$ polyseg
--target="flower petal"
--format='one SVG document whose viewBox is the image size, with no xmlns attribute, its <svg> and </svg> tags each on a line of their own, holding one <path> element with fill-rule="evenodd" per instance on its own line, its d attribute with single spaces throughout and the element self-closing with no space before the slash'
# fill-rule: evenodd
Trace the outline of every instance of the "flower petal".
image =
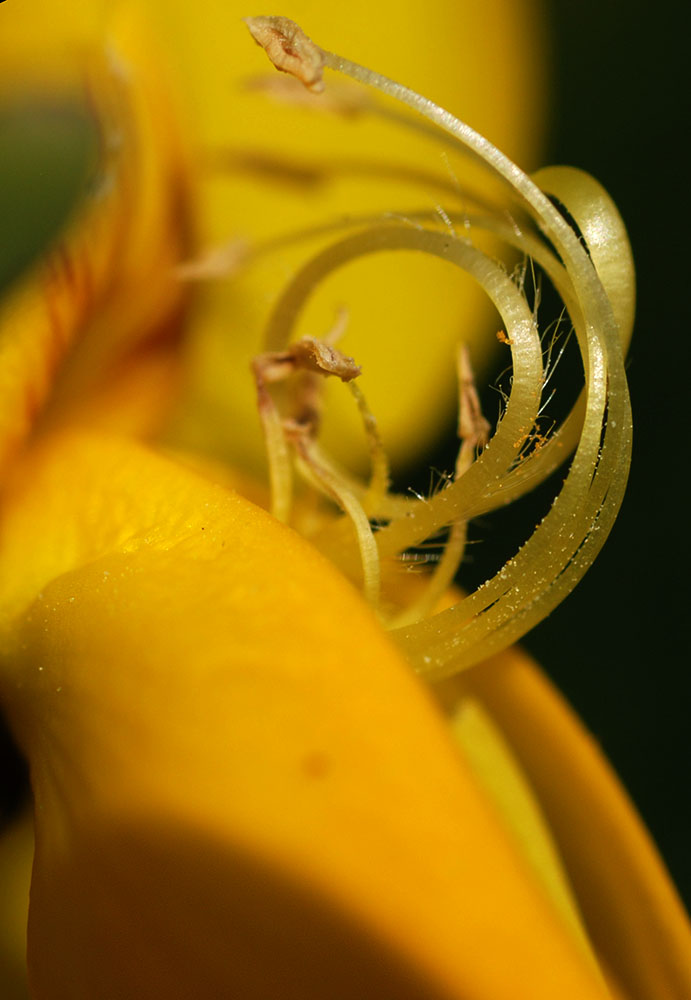
<svg viewBox="0 0 691 1000">
<path fill-rule="evenodd" d="M 3 239 L 0 248 L 0 294 L 30 265 L 62 229 L 74 208 L 83 195 L 89 168 L 93 162 L 97 137 L 93 116 L 77 104 L 24 98 L 11 100 L 0 96 L 0 147 L 3 152 L 0 164 L 0 216 L 3 220 Z"/>
<path fill-rule="evenodd" d="M 596 950 L 633 1000 L 684 1000 L 691 987 L 691 926 L 661 860 L 619 782 L 597 746 L 556 691 L 526 654 L 515 648 L 475 668 L 467 674 L 468 690 L 485 704 L 505 734 L 534 786 L 561 852 Z"/>
<path fill-rule="evenodd" d="M 103 146 L 99 167 L 80 214 L 63 238 L 2 303 L 0 309 L 0 392 L 4 402 L 0 419 L 0 466 L 4 465 L 23 443 L 50 398 L 52 406 L 47 422 L 74 416 L 85 397 L 102 394 L 104 385 L 111 385 L 132 353 L 179 326 L 181 292 L 172 267 L 184 254 L 190 224 L 186 207 L 186 169 L 165 93 L 138 23 L 124 16 L 111 22 L 108 47 L 102 38 L 84 40 L 75 26 L 80 43 L 66 44 L 59 33 L 53 47 L 43 38 L 52 89 L 48 91 L 40 70 L 13 81 L 15 92 L 33 94 L 33 101 L 73 103 L 95 115 Z M 23 18 L 11 15 L 0 45 L 0 58 L 15 42 L 28 62 Z"/>
<path fill-rule="evenodd" d="M 498 809 L 506 827 L 512 834 L 576 940 L 583 947 L 584 955 L 597 966 L 578 908 L 557 850 L 537 800 L 503 736 L 484 709 L 475 699 L 464 696 L 454 707 L 451 723 L 454 736 L 459 742 L 474 773 Z"/>
<path fill-rule="evenodd" d="M 19 471 L 5 503 L 2 579 L 15 581 L 3 594 L 1 691 L 15 735 L 30 756 L 37 807 L 37 849 L 30 929 L 33 991 L 38 998 L 141 996 L 213 997 L 238 992 L 244 997 L 376 996 L 510 1000 L 519 981 L 533 1000 L 605 997 L 603 989 L 568 937 L 455 748 L 442 718 L 358 595 L 306 542 L 248 502 L 132 444 L 96 435 L 68 435 L 46 440 Z"/>
</svg>

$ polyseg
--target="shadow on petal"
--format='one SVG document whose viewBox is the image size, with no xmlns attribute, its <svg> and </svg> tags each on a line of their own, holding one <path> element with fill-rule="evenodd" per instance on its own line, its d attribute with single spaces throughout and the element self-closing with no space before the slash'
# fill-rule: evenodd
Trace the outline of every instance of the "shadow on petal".
<svg viewBox="0 0 691 1000">
<path fill-rule="evenodd" d="M 32 892 L 29 957 L 33 996 L 58 1000 L 164 997 L 174 1000 L 235 996 L 248 1000 L 304 1000 L 328 997 L 332 1000 L 350 1000 L 361 995 L 386 1000 L 438 1000 L 451 994 L 374 936 L 371 927 L 359 926 L 326 899 L 311 891 L 297 873 L 294 879 L 240 849 L 234 850 L 200 831 L 149 817 L 83 830 L 80 849 L 46 864 L 39 853 Z"/>
</svg>

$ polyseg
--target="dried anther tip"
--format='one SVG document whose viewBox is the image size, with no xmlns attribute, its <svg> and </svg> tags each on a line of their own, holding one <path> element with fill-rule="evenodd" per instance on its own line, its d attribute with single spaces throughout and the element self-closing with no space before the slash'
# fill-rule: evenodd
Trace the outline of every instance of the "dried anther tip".
<svg viewBox="0 0 691 1000">
<path fill-rule="evenodd" d="M 298 405 L 297 414 L 288 421 L 282 420 L 284 428 L 295 425 L 315 435 L 319 424 L 322 406 L 321 380 L 315 376 L 335 376 L 348 383 L 361 374 L 361 369 L 354 360 L 328 344 L 310 337 L 306 337 L 290 345 L 286 351 L 265 353 L 254 358 L 252 365 L 258 392 L 260 411 L 266 412 L 273 404 L 267 390 L 268 385 L 278 383 L 299 372 L 305 373 L 296 401 Z"/>
<path fill-rule="evenodd" d="M 253 38 L 266 52 L 269 58 L 277 69 L 295 76 L 312 92 L 321 93 L 324 88 L 323 76 L 324 56 L 323 51 L 308 37 L 296 23 L 286 17 L 276 16 L 259 16 L 244 19 Z"/>
<path fill-rule="evenodd" d="M 259 373 L 265 383 L 277 382 L 300 370 L 307 371 L 326 376 L 333 375 L 347 383 L 361 374 L 361 367 L 351 358 L 327 343 L 311 337 L 305 337 L 290 345 L 286 351 L 265 353 L 254 359 L 253 366 L 255 373 Z"/>
<path fill-rule="evenodd" d="M 489 442 L 491 427 L 483 415 L 467 348 L 461 344 L 457 356 L 457 368 L 459 387 L 459 406 L 458 435 L 469 448 L 483 447 Z"/>
<path fill-rule="evenodd" d="M 305 337 L 293 346 L 293 353 L 297 364 L 307 370 L 326 375 L 334 375 L 347 383 L 361 374 L 361 367 L 350 357 L 328 344 L 309 337 Z"/>
</svg>

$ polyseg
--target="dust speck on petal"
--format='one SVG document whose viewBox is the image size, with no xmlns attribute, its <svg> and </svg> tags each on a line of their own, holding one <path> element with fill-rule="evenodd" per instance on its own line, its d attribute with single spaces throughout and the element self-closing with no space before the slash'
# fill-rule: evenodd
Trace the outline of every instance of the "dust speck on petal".
<svg viewBox="0 0 691 1000">
<path fill-rule="evenodd" d="M 303 772 L 308 778 L 319 779 L 326 777 L 331 769 L 331 763 L 328 757 L 324 753 L 317 751 L 313 751 L 306 754 L 301 761 L 301 767 Z"/>
</svg>

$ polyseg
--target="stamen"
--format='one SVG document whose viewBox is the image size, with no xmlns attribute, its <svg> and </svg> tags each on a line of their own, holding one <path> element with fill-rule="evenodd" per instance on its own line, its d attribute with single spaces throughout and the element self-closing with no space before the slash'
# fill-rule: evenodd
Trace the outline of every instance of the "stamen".
<svg viewBox="0 0 691 1000">
<path fill-rule="evenodd" d="M 423 124 L 405 118 L 400 112 L 378 111 L 474 155 L 507 190 L 514 207 L 491 210 L 486 218 L 460 216 L 465 239 L 454 237 L 455 213 L 444 211 L 445 232 L 421 225 L 377 224 L 344 238 L 319 254 L 299 272 L 281 297 L 268 327 L 267 342 L 275 348 L 288 342 L 298 314 L 315 286 L 330 272 L 362 254 L 409 249 L 430 253 L 459 267 L 481 283 L 503 318 L 502 338 L 511 349 L 513 365 L 511 394 L 491 441 L 473 461 L 480 434 L 475 396 L 466 388 L 460 395 L 470 433 L 464 436 L 455 481 L 424 502 L 389 495 L 382 501 L 390 519 L 375 537 L 380 558 L 393 558 L 451 525 L 450 543 L 433 579 L 433 594 L 460 557 L 467 518 L 485 513 L 524 493 L 550 474 L 576 448 L 571 468 L 553 507 L 518 553 L 490 580 L 455 607 L 424 622 L 398 629 L 394 634 L 419 670 L 441 676 L 469 665 L 516 640 L 549 612 L 573 587 L 597 554 L 616 516 L 626 482 L 631 446 L 630 408 L 624 372 L 622 343 L 629 341 L 633 311 L 633 268 L 625 231 L 614 205 L 599 185 L 585 174 L 566 168 L 552 168 L 530 178 L 478 133 L 443 109 L 400 84 L 319 47 L 286 19 L 259 19 L 270 21 L 265 41 L 253 33 L 281 69 L 291 71 L 313 88 L 320 87 L 323 65 L 375 88 L 423 116 Z M 469 227 L 498 236 L 542 268 L 562 297 L 577 337 L 585 374 L 585 390 L 562 425 L 546 441 L 538 423 L 545 379 L 537 319 L 508 273 L 468 241 Z M 562 204 L 578 226 L 586 247 L 550 199 Z M 553 372 L 550 347 L 546 361 Z"/>
<path fill-rule="evenodd" d="M 381 579 L 379 555 L 369 519 L 353 490 L 349 488 L 344 478 L 333 471 L 323 457 L 316 444 L 301 426 L 294 425 L 287 429 L 296 450 L 317 482 L 335 501 L 350 518 L 355 529 L 362 562 L 363 578 L 363 591 L 366 598 L 375 609 L 378 605 Z"/>
<path fill-rule="evenodd" d="M 266 372 L 267 368 L 262 356 L 253 360 L 252 367 L 257 391 L 258 409 L 264 433 L 269 469 L 271 501 L 271 514 L 283 523 L 289 522 L 292 505 L 292 465 L 280 415 L 267 386 Z"/>
<path fill-rule="evenodd" d="M 283 352 L 269 352 L 255 358 L 252 363 L 258 398 L 258 408 L 265 436 L 269 466 L 273 515 L 285 523 L 289 520 L 292 503 L 292 482 L 291 461 L 286 441 L 284 424 L 267 386 L 282 381 L 299 370 L 315 375 L 335 375 L 347 382 L 359 375 L 360 369 L 353 360 L 326 343 L 310 338 L 304 338 Z M 321 381 L 311 377 L 303 380 L 298 405 L 298 413 L 293 420 L 314 435 L 318 426 L 321 412 Z"/>
<path fill-rule="evenodd" d="M 369 445 L 371 470 L 371 475 L 368 489 L 363 499 L 363 507 L 370 517 L 375 517 L 384 512 L 383 508 L 390 484 L 390 473 L 389 462 L 379 434 L 376 420 L 368 405 L 364 395 L 357 382 L 353 381 L 350 385 L 350 389 L 357 403 Z"/>
<path fill-rule="evenodd" d="M 482 414 L 468 351 L 465 345 L 459 345 L 457 352 L 457 369 L 459 392 L 458 436 L 462 443 L 457 456 L 455 474 L 456 481 L 470 468 L 475 459 L 476 450 L 485 446 L 489 438 L 490 426 Z M 440 559 L 421 598 L 394 621 L 391 626 L 397 628 L 412 624 L 432 613 L 438 602 L 451 585 L 463 559 L 467 538 L 467 521 L 457 520 L 451 526 L 447 542 Z"/>
<path fill-rule="evenodd" d="M 324 56 L 323 51 L 309 39 L 296 23 L 285 17 L 263 16 L 244 18 L 245 22 L 257 44 L 263 47 L 276 68 L 297 77 L 309 90 L 319 94 L 324 88 L 323 77 Z"/>
<path fill-rule="evenodd" d="M 355 529 L 362 562 L 364 594 L 374 607 L 378 605 L 380 586 L 379 555 L 367 514 L 348 478 L 336 470 L 315 444 L 321 416 L 321 377 L 333 375 L 350 384 L 362 371 L 353 359 L 326 342 L 305 336 L 283 352 L 268 352 L 254 359 L 252 366 L 257 387 L 259 411 L 265 435 L 269 464 L 273 515 L 283 521 L 289 521 L 292 504 L 292 468 L 289 446 L 294 449 L 313 483 L 337 503 L 350 518 Z M 267 386 L 298 374 L 303 376 L 295 400 L 295 413 L 292 417 L 282 418 Z M 356 396 L 371 438 L 376 436 L 375 424 L 358 389 Z M 346 317 L 343 310 L 329 336 L 333 341 L 341 335 Z M 382 461 L 378 453 L 374 475 L 376 493 L 381 492 Z M 388 465 L 383 473 L 388 484 Z"/>
</svg>

